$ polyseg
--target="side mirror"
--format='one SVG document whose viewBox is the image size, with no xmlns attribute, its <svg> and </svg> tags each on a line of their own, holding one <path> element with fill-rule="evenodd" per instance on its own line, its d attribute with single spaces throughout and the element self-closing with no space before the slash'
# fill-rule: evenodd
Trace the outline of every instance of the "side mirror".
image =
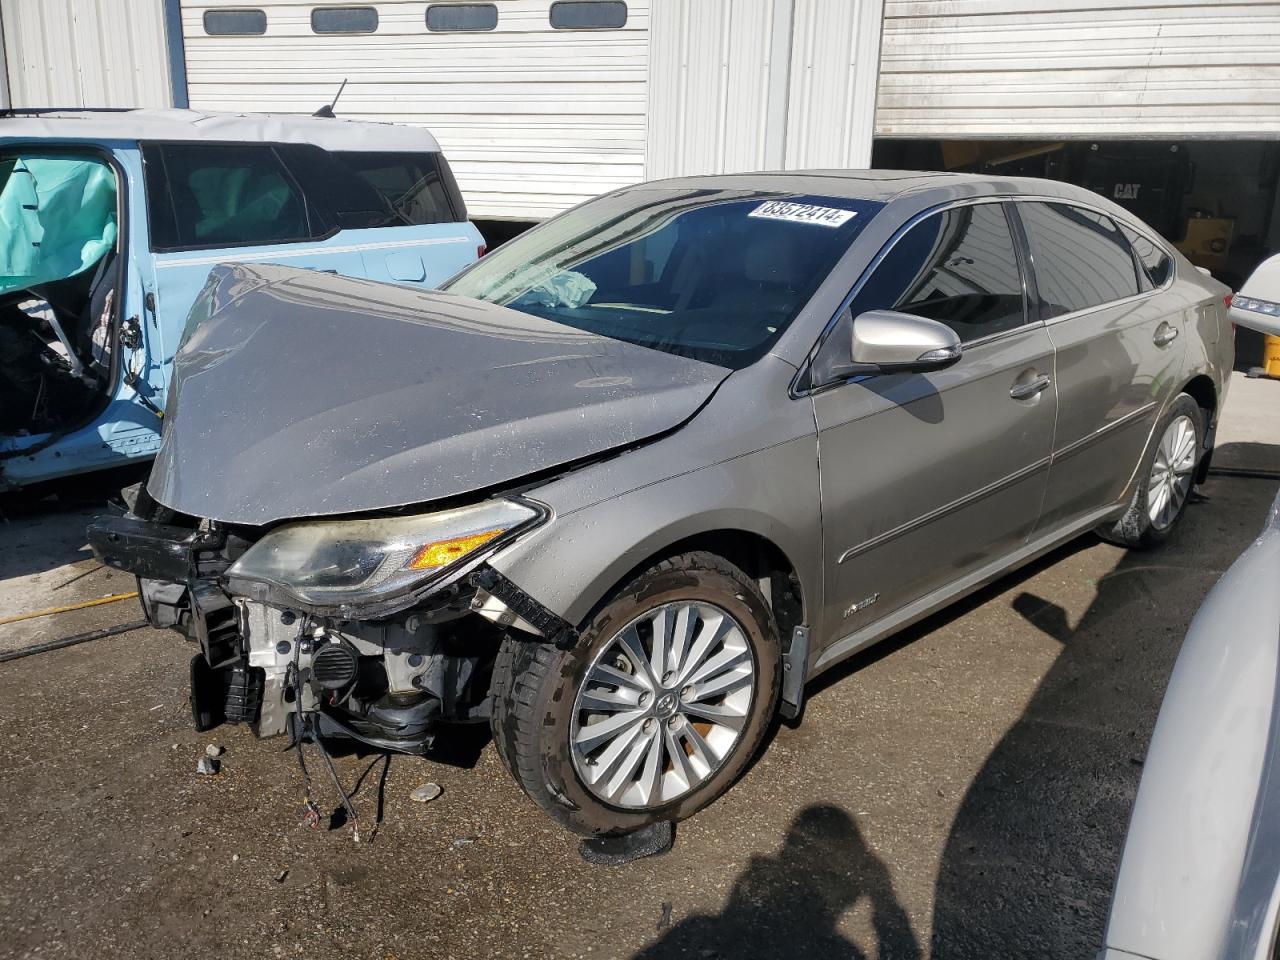
<svg viewBox="0 0 1280 960">
<path fill-rule="evenodd" d="M 852 322 L 850 359 L 847 363 L 837 363 L 831 371 L 836 377 L 928 371 L 942 369 L 959 361 L 962 351 L 959 338 L 952 329 L 938 322 L 922 317 L 890 310 L 873 310 L 858 315 Z"/>
<path fill-rule="evenodd" d="M 1262 262 L 1248 278 L 1239 292 L 1232 297 L 1229 318 L 1233 323 L 1272 336 L 1280 336 L 1280 255 L 1275 255 Z"/>
</svg>

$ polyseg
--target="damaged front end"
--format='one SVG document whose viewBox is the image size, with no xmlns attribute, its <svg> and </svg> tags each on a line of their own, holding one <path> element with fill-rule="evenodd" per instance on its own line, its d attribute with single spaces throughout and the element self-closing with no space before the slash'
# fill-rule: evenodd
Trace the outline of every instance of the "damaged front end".
<svg viewBox="0 0 1280 960">
<path fill-rule="evenodd" d="M 88 528 L 89 542 L 102 563 L 136 574 L 147 619 L 155 626 L 174 628 L 201 648 L 191 662 L 191 703 L 195 728 L 205 731 L 225 722 L 248 724 L 256 736 L 346 737 L 382 749 L 421 755 L 429 750 L 440 724 L 487 721 L 492 663 L 507 626 L 562 640 L 567 627 L 485 566 L 485 559 L 510 540 L 549 518 L 547 508 L 528 499 L 504 498 L 435 513 L 302 521 L 263 530 L 183 517 L 153 502 L 143 489 L 126 517 L 101 517 Z"/>
</svg>

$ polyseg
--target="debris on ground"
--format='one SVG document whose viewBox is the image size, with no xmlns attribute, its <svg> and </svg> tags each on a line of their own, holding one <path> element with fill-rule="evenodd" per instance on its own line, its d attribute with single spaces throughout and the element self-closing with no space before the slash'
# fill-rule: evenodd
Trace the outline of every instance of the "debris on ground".
<svg viewBox="0 0 1280 960">
<path fill-rule="evenodd" d="M 430 802 L 442 794 L 442 788 L 440 785 L 433 782 L 427 782 L 414 789 L 411 794 L 411 799 L 418 802 Z"/>
<path fill-rule="evenodd" d="M 656 929 L 658 933 L 662 933 L 671 926 L 672 916 L 672 902 L 661 902 L 660 915 L 656 925 Z"/>
<path fill-rule="evenodd" d="M 225 752 L 225 748 L 218 744 L 214 743 L 211 743 L 206 746 L 205 751 L 206 756 L 213 758 L 217 758 Z"/>
<path fill-rule="evenodd" d="M 211 776 L 217 774 L 220 769 L 220 762 L 215 758 L 206 756 L 200 758 L 197 764 L 196 771 L 197 775 Z"/>
<path fill-rule="evenodd" d="M 275 875 L 275 883 L 282 883 L 287 877 L 289 873 L 289 868 L 286 867 Z"/>
</svg>

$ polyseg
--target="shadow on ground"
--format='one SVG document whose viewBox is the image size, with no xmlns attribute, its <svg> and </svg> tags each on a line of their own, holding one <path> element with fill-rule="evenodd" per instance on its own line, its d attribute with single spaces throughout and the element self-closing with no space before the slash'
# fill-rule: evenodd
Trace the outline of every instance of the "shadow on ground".
<svg viewBox="0 0 1280 960">
<path fill-rule="evenodd" d="M 895 894 L 888 868 L 867 846 L 855 821 L 846 811 L 831 805 L 813 805 L 798 813 L 776 855 L 754 857 L 735 883 L 724 909 L 717 915 L 693 915 L 679 922 L 635 960 L 673 960 L 677 958 L 719 958 L 742 960 L 747 958 L 820 957 L 829 960 L 858 960 L 868 957 L 915 959 L 922 955 L 905 913 Z M 867 954 L 838 930 L 842 916 L 865 899 L 869 903 L 876 950 Z"/>
<path fill-rule="evenodd" d="M 935 891 L 931 955 L 942 960 L 1000 957 L 1091 957 L 1100 948 L 1112 887 L 1143 759 L 1169 676 L 1191 617 L 1216 579 L 1256 536 L 1276 487 L 1266 481 L 1237 479 L 1212 483 L 1213 503 L 1192 508 L 1173 540 L 1157 553 L 1127 552 L 1113 571 L 1098 582 L 1096 598 L 1076 625 L 1062 608 L 1027 591 L 1015 596 L 1012 607 L 1032 625 L 1062 644 L 1061 652 L 1038 686 L 1017 723 L 1000 740 L 967 791 L 947 839 Z"/>
</svg>

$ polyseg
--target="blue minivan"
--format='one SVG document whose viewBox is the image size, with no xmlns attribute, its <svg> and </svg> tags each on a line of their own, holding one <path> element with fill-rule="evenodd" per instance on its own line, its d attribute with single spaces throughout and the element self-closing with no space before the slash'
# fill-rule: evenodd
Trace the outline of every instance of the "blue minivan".
<svg viewBox="0 0 1280 960">
<path fill-rule="evenodd" d="M 459 189 L 434 137 L 423 128 L 315 117 L 207 113 L 187 110 L 37 111 L 0 114 L 0 490 L 117 465 L 156 453 L 172 362 L 190 308 L 213 266 L 225 262 L 278 263 L 380 281 L 432 287 L 483 255 L 483 238 L 468 219 Z"/>
</svg>

